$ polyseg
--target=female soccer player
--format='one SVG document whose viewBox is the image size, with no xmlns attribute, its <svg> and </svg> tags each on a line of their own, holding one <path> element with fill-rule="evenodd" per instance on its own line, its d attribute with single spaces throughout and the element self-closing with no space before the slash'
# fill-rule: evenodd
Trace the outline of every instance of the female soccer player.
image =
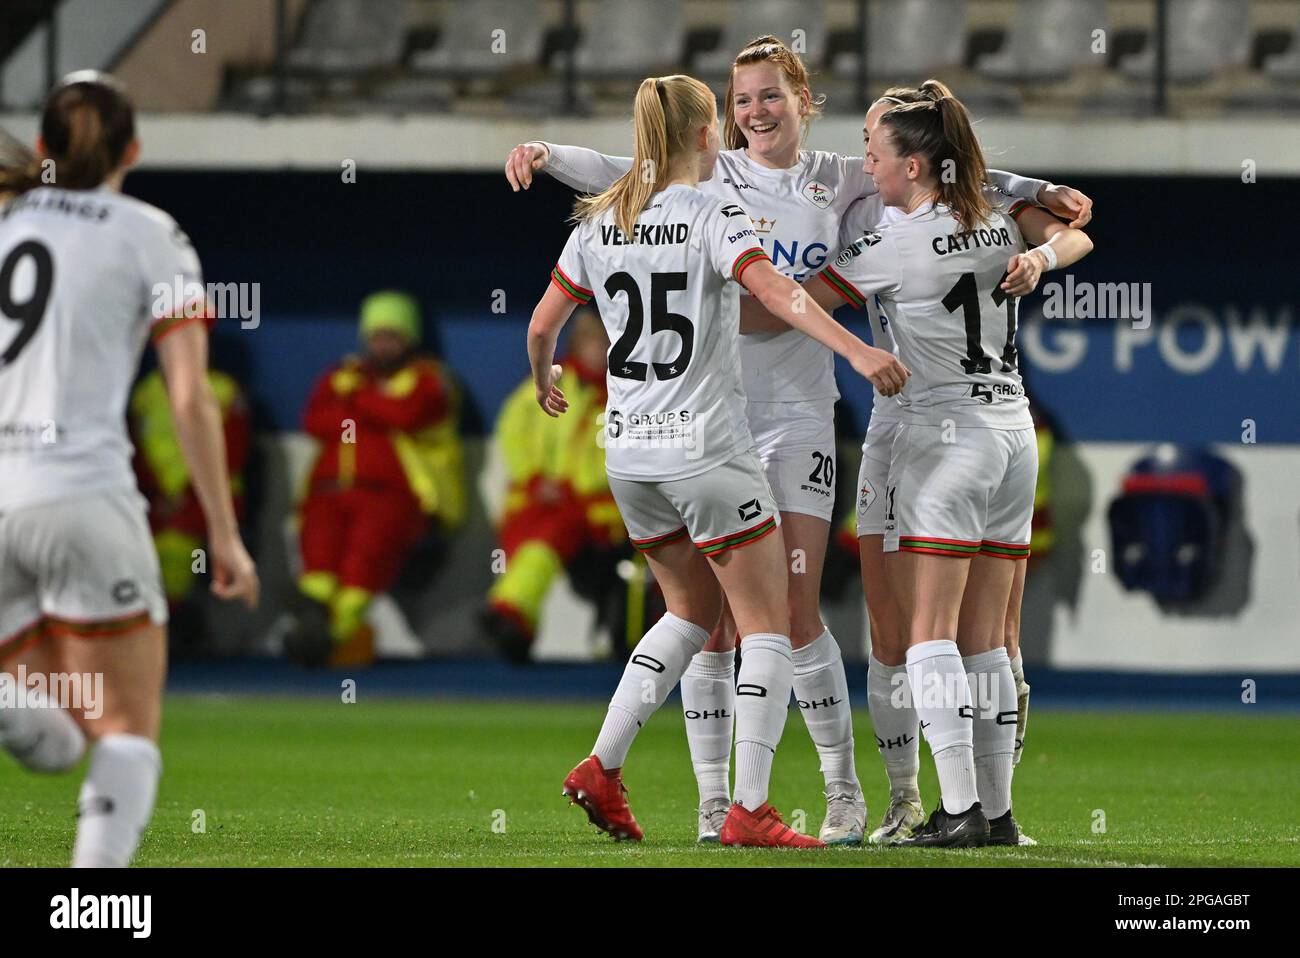
<svg viewBox="0 0 1300 958">
<path fill-rule="evenodd" d="M 157 745 L 165 665 L 167 608 L 142 498 L 135 488 L 125 416 L 128 395 L 146 340 L 153 340 L 163 371 L 178 435 L 207 521 L 214 593 L 256 605 L 259 579 L 238 532 L 226 471 L 220 411 L 208 383 L 204 300 L 163 305 L 158 292 L 201 283 L 199 263 L 187 237 L 166 213 L 120 193 L 125 175 L 139 154 L 132 103 L 114 78 L 87 70 L 67 76 L 48 96 L 37 151 L 49 164 L 0 172 L 0 194 L 11 193 L 0 220 L 0 415 L 0 686 L 0 743 L 33 772 L 63 772 L 77 765 L 90 741 L 94 746 L 80 797 L 73 866 L 126 866 L 151 816 L 162 763 Z M 56 676 L 83 676 L 81 702 L 59 702 L 32 695 L 13 675 L 42 676 L 48 689 Z M 84 692 L 102 675 L 102 699 L 92 702 Z M 41 185 L 46 170 L 53 170 L 55 185 Z"/>
<path fill-rule="evenodd" d="M 792 566 L 788 595 L 795 662 L 795 694 L 820 757 L 827 795 L 827 814 L 820 832 L 826 842 L 852 844 L 862 841 L 866 812 L 854 764 L 851 712 L 840 649 L 819 616 L 820 583 L 833 505 L 835 461 L 833 406 L 837 397 L 831 352 L 798 331 L 788 329 L 742 336 L 741 361 L 750 427 L 780 511 Z M 821 112 L 802 61 L 777 38 L 766 35 L 753 41 L 736 56 L 725 98 L 727 150 L 720 154 L 720 173 L 700 187 L 742 207 L 755 220 L 758 237 L 779 270 L 797 281 L 818 271 L 831 251 L 840 249 L 840 218 L 855 201 L 876 191 L 859 158 L 800 149 L 810 121 Z M 728 772 L 735 698 L 733 665 L 735 629 L 726 616 L 692 664 L 681 689 L 687 732 L 700 795 L 699 840 L 715 840 L 728 804 Z M 505 169 L 513 188 L 528 188 L 534 171 L 544 169 L 568 185 L 584 191 L 599 191 L 632 168 L 632 158 L 606 156 L 576 147 L 531 142 L 514 148 Z M 996 182 L 1027 200 L 1039 195 L 1062 211 L 1086 216 L 1087 198 L 1068 189 L 995 172 Z"/>
<path fill-rule="evenodd" d="M 529 329 L 529 351 L 539 403 L 553 415 L 567 408 L 552 361 L 559 330 L 576 304 L 596 299 L 610 337 L 605 443 L 610 485 L 633 542 L 646 554 L 669 609 L 633 651 L 592 753 L 566 779 L 565 790 L 600 828 L 620 838 L 642 838 L 624 796 L 619 770 L 636 733 L 680 679 L 721 615 L 720 582 L 745 645 L 736 701 L 737 795 L 720 831 L 723 844 L 807 847 L 822 844 L 786 828 L 766 800 L 770 767 L 786 716 L 792 676 L 783 542 L 774 532 L 781 520 L 746 421 L 738 360 L 738 287 L 741 283 L 773 313 L 847 359 L 887 395 L 900 389 L 907 373 L 891 354 L 867 346 L 815 307 L 804 311 L 798 285 L 776 271 L 757 241 L 753 223 L 742 208 L 695 189 L 713 174 L 719 148 L 714 97 L 706 86 L 686 76 L 644 80 L 635 102 L 636 145 L 633 168 L 601 194 L 578 202 L 579 227 L 571 235 Z"/>
<path fill-rule="evenodd" d="M 1035 289 L 1043 270 L 1072 264 L 1092 250 L 1088 236 L 1019 201 L 991 203 L 984 189 L 984 161 L 964 108 L 940 83 L 926 81 L 923 101 L 894 106 L 881 114 L 864 161 L 885 203 L 903 214 L 881 231 L 867 233 L 839 255 L 809 292 L 825 308 L 879 296 L 902 360 L 917 373 L 899 400 L 883 502 L 887 577 L 908 632 L 907 671 L 911 698 L 937 763 L 943 800 L 928 822 L 902 844 L 953 846 L 986 843 L 991 836 L 981 799 L 1000 834 L 1019 837 L 1010 810 L 1010 778 L 1016 726 L 1016 693 L 1003 633 L 1015 575 L 1013 560 L 1027 558 L 1037 461 L 1034 431 L 1016 361 L 1015 335 L 1017 298 Z M 1022 236 L 1040 245 L 1026 254 Z"/>
</svg>

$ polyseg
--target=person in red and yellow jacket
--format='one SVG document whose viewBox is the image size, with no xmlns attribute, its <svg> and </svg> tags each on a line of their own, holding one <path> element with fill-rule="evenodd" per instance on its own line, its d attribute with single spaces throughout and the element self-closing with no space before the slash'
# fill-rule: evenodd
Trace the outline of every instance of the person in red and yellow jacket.
<svg viewBox="0 0 1300 958">
<path fill-rule="evenodd" d="M 301 593 L 328 610 L 332 665 L 365 664 L 373 657 L 373 638 L 364 621 L 372 597 L 392 585 L 410 552 L 426 532 L 430 516 L 449 527 L 460 523 L 466 503 L 457 426 L 457 396 L 450 377 L 439 362 L 418 353 L 422 325 L 417 303 L 407 294 L 388 291 L 373 294 L 362 303 L 360 325 L 363 356 L 349 356 L 319 378 L 304 414 L 304 429 L 321 444 L 300 509 Z"/>
<path fill-rule="evenodd" d="M 143 377 L 133 389 L 128 409 L 130 435 L 135 449 L 134 466 L 140 491 L 149 503 L 149 521 L 159 559 L 165 592 L 173 612 L 191 596 L 194 584 L 196 551 L 203 548 L 207 537 L 205 520 L 180 448 L 161 369 L 157 369 Z M 251 432 L 249 410 L 244 394 L 234 379 L 221 371 L 209 370 L 208 379 L 221 411 L 231 490 L 237 517 L 244 520 L 244 470 L 249 451 Z"/>
<path fill-rule="evenodd" d="M 483 620 L 484 628 L 507 659 L 526 662 L 545 598 L 555 578 L 585 545 L 610 546 L 625 540 L 626 533 L 608 485 L 603 449 L 598 442 L 606 400 L 606 355 L 610 346 L 600 319 L 593 310 L 585 309 L 574 314 L 560 386 L 569 402 L 567 415 L 553 420 L 536 403 L 532 379 L 523 382 L 507 400 L 498 419 L 495 437 L 507 467 L 509 486 L 498 538 L 506 557 L 505 568 L 491 588 Z"/>
</svg>

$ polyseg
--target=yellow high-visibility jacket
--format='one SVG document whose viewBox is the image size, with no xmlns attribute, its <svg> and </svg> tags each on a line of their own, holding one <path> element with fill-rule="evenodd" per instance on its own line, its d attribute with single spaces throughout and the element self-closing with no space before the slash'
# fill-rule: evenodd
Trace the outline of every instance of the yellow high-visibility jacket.
<svg viewBox="0 0 1300 958">
<path fill-rule="evenodd" d="M 609 494 L 604 448 L 598 441 L 601 433 L 599 418 L 604 413 L 606 397 L 603 389 L 585 382 L 572 370 L 565 369 L 558 384 L 569 402 L 568 412 L 556 419 L 549 417 L 537 404 L 532 379 L 525 380 L 507 399 L 498 418 L 495 435 L 507 467 L 510 486 L 506 507 L 507 514 L 527 504 L 527 485 L 535 479 L 542 478 L 566 484 L 582 499 L 607 498 Z"/>
</svg>

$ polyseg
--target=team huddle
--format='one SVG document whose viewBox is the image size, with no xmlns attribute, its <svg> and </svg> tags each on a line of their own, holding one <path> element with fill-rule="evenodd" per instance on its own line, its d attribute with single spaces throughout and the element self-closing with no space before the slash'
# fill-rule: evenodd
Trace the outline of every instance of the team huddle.
<svg viewBox="0 0 1300 958">
<path fill-rule="evenodd" d="M 964 106 L 938 81 L 889 90 L 865 113 L 863 159 L 801 149 L 808 123 L 819 112 L 801 59 L 772 36 L 755 39 L 734 60 L 720 135 L 715 94 L 681 74 L 643 81 L 635 98 L 635 155 L 613 158 L 576 147 L 530 142 L 511 151 L 506 173 L 517 190 L 542 169 L 580 191 L 573 230 L 530 321 L 527 346 L 538 403 L 553 417 L 569 409 L 554 356 L 560 331 L 578 304 L 595 304 L 610 338 L 603 436 L 608 483 L 632 542 L 648 563 L 668 608 L 634 648 L 589 756 L 568 774 L 562 789 L 605 833 L 641 840 L 620 774 L 639 731 L 679 684 L 699 798 L 698 840 L 768 848 L 870 843 L 951 847 L 1024 842 L 1011 810 L 1012 771 L 1022 742 L 1028 689 L 1019 666 L 1018 626 L 1038 464 L 1035 436 L 1016 356 L 1017 303 L 1048 270 L 1073 264 L 1090 251 L 1091 200 L 1074 190 L 987 169 Z M 124 406 L 146 342 L 155 345 L 179 444 L 205 517 L 214 593 L 255 606 L 261 586 L 235 520 L 218 404 L 208 381 L 205 299 L 160 308 L 151 291 L 159 284 L 202 288 L 200 263 L 186 235 L 167 214 L 120 192 L 139 151 L 131 101 L 113 77 L 81 71 L 50 91 L 35 153 L 0 157 L 0 597 L 0 703 L 20 691 L 13 673 L 103 675 L 106 697 L 94 716 L 53 701 L 0 710 L 0 744 L 32 772 L 66 772 L 91 753 L 80 797 L 74 865 L 127 865 L 151 816 L 161 769 L 159 738 L 168 613 L 144 505 L 132 475 Z M 817 607 L 835 494 L 834 354 L 876 390 L 856 489 L 857 535 L 872 638 L 867 700 L 892 799 L 869 836 L 842 656 Z M 768 801 L 769 781 L 793 692 L 820 758 L 827 808 L 818 839 L 789 828 Z M 935 759 L 942 800 L 926 820 L 917 783 L 922 733 Z M 874 346 L 860 340 L 830 315 L 844 304 L 868 311 Z"/>
<path fill-rule="evenodd" d="M 774 36 L 751 41 L 732 65 L 720 137 L 715 96 L 703 83 L 683 75 L 646 79 L 635 96 L 635 156 L 609 157 L 576 147 L 532 142 L 512 150 L 505 171 L 517 190 L 542 169 L 581 192 L 572 232 L 530 323 L 527 345 L 539 404 L 554 417 L 567 410 L 554 359 L 559 332 L 577 304 L 595 303 L 611 339 L 604 439 L 610 486 L 631 537 L 662 589 L 668 611 L 633 649 L 590 755 L 567 775 L 563 790 L 599 828 L 619 839 L 642 839 L 620 774 L 637 733 L 679 683 L 699 795 L 698 839 L 730 845 L 797 847 L 863 843 L 952 847 L 1026 843 L 1011 812 L 1011 781 L 1023 736 L 1028 689 L 1019 666 L 1018 627 L 1038 465 L 1036 442 L 1015 348 L 1018 298 L 1036 289 L 1041 274 L 1087 256 L 1091 201 L 1074 190 L 987 169 L 966 110 L 941 82 L 888 90 L 866 113 L 863 159 L 801 149 L 808 122 L 819 112 L 801 60 Z M 834 499 L 834 353 L 876 387 L 857 488 L 857 530 L 871 634 L 868 702 L 892 797 L 879 826 L 867 836 L 867 811 L 855 765 L 849 692 L 838 644 L 819 616 L 818 597 Z M 818 840 L 789 828 L 768 801 L 768 782 L 793 691 L 821 760 L 827 809 Z M 917 783 L 921 734 L 934 756 L 942 800 L 925 820 Z M 862 342 L 829 315 L 842 305 L 868 309 L 874 347 Z"/>
</svg>

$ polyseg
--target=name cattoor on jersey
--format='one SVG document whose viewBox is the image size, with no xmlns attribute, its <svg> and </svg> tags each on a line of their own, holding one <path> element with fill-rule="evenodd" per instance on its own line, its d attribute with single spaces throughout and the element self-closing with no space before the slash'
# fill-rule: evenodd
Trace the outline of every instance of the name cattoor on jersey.
<svg viewBox="0 0 1300 958">
<path fill-rule="evenodd" d="M 947 206 L 926 204 L 912 213 L 895 212 L 881 230 L 865 232 L 820 274 L 849 303 L 861 307 L 874 297 L 887 320 L 897 353 L 913 374 L 897 400 L 892 419 L 906 423 L 936 425 L 947 421 L 989 428 L 1018 429 L 1033 426 L 1018 366 L 1015 342 L 1018 301 L 1001 290 L 1010 257 L 1026 248 L 1015 219 L 1029 204 L 994 195 L 990 222 L 965 233 Z"/>
</svg>

